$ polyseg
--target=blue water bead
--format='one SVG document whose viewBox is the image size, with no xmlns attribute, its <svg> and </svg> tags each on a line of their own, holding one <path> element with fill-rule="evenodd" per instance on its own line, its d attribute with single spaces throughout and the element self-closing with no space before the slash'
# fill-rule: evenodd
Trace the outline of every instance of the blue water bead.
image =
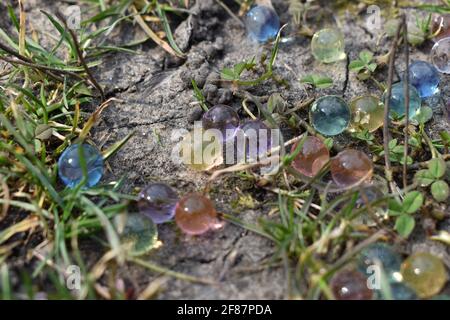
<svg viewBox="0 0 450 320">
<path fill-rule="evenodd" d="M 373 270 L 369 270 L 368 267 L 372 265 L 376 265 L 376 263 L 380 263 L 384 271 L 388 278 L 392 280 L 394 279 L 394 273 L 399 272 L 401 264 L 401 258 L 392 248 L 387 245 L 383 243 L 375 243 L 363 249 L 360 253 L 358 257 L 358 261 L 357 265 L 359 270 L 369 276 L 373 273 Z"/>
<path fill-rule="evenodd" d="M 404 86 L 404 82 L 399 82 L 392 85 L 392 91 L 390 101 L 390 117 L 393 119 L 394 115 L 399 116 L 405 116 L 405 107 Z M 421 106 L 421 99 L 417 90 L 413 86 L 409 85 L 409 94 L 410 98 L 409 109 L 409 118 L 412 119 L 420 108 Z M 382 100 L 384 103 L 387 91 L 383 95 Z"/>
<path fill-rule="evenodd" d="M 172 188 L 162 183 L 152 183 L 147 186 L 139 193 L 138 200 L 138 206 L 140 213 L 152 219 L 154 223 L 158 224 L 166 222 L 172 219 L 175 214 L 175 208 L 178 201 L 178 195 Z"/>
<path fill-rule="evenodd" d="M 409 68 L 409 83 L 416 88 L 421 98 L 426 98 L 435 95 L 439 90 L 440 77 L 437 69 L 431 64 L 427 62 L 423 61 L 414 61 Z"/>
<path fill-rule="evenodd" d="M 266 42 L 271 39 L 276 37 L 278 32 L 280 28 L 280 22 L 277 13 L 271 8 L 263 5 L 259 5 L 254 7 L 247 13 L 245 21 L 246 28 L 249 36 L 252 40 L 262 43 Z"/>
<path fill-rule="evenodd" d="M 390 286 L 390 291 L 392 300 L 415 300 L 418 298 L 414 290 L 409 287 L 403 283 L 397 282 L 395 283 L 391 283 Z M 376 293 L 377 298 L 382 299 L 384 299 L 383 295 L 381 290 L 377 290 L 377 295 Z"/>
<path fill-rule="evenodd" d="M 315 101 L 311 107 L 309 112 L 310 116 L 310 121 L 313 127 L 320 133 L 324 135 L 331 136 L 337 135 L 343 132 L 348 127 L 351 117 L 351 113 L 348 105 L 341 97 L 329 95 L 331 96 L 324 96 Z"/>
<path fill-rule="evenodd" d="M 94 147 L 88 144 L 73 144 L 67 148 L 61 155 L 58 161 L 58 174 L 60 178 L 67 187 L 72 188 L 76 187 L 83 179 L 83 172 L 80 160 L 80 154 L 82 154 L 86 165 L 87 175 L 87 179 L 85 183 L 85 187 L 93 187 L 99 182 L 103 174 L 103 158 L 100 152 Z"/>
</svg>

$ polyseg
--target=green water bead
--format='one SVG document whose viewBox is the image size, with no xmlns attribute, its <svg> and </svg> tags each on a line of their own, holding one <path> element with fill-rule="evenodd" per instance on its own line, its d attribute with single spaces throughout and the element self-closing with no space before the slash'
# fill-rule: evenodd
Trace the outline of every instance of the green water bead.
<svg viewBox="0 0 450 320">
<path fill-rule="evenodd" d="M 392 91 L 390 99 L 390 117 L 392 118 L 402 116 L 404 116 L 406 112 L 405 107 L 404 84 L 403 82 L 399 82 L 392 85 Z M 413 86 L 409 85 L 409 96 L 410 100 L 409 105 L 409 118 L 412 119 L 417 113 L 421 106 L 421 99 L 417 90 Z M 382 98 L 383 103 L 387 94 L 387 89 Z"/>
<path fill-rule="evenodd" d="M 367 131 L 372 132 L 378 129 L 383 125 L 384 117 L 384 106 L 380 102 L 379 98 L 369 95 L 362 95 L 364 96 L 357 97 L 350 102 L 350 108 L 352 113 L 352 117 L 349 129 L 352 132 L 367 130 Z"/>
<path fill-rule="evenodd" d="M 403 282 L 416 291 L 417 295 L 421 298 L 429 298 L 439 293 L 442 289 L 447 281 L 447 273 L 444 265 L 440 258 L 426 252 L 421 252 L 410 255 L 404 262 L 401 267 L 401 273 L 403 277 Z"/>
<path fill-rule="evenodd" d="M 325 28 L 315 33 L 312 39 L 311 46 L 312 53 L 315 58 L 320 61 L 324 63 L 331 63 L 336 62 L 342 60 L 346 58 L 345 50 L 344 37 L 341 31 L 338 29 Z"/>
</svg>

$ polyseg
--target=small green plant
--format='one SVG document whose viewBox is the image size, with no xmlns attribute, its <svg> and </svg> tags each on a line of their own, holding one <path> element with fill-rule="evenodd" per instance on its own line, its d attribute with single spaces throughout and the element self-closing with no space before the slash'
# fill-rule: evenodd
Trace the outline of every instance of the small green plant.
<svg viewBox="0 0 450 320">
<path fill-rule="evenodd" d="M 357 72 L 357 76 L 359 80 L 366 80 L 372 77 L 372 75 L 375 71 L 377 67 L 377 63 L 374 61 L 374 57 L 373 53 L 367 50 L 362 50 L 359 55 L 359 59 L 351 61 L 349 65 L 349 69 L 354 72 Z"/>
<path fill-rule="evenodd" d="M 429 161 L 428 165 L 428 169 L 420 170 L 415 174 L 415 182 L 422 187 L 427 187 L 431 185 L 431 193 L 433 197 L 436 201 L 442 202 L 447 200 L 449 196 L 449 187 L 447 183 L 442 179 L 446 172 L 446 164 L 444 160 L 440 158 L 434 158 Z"/>
<path fill-rule="evenodd" d="M 388 147 L 389 145 L 389 157 L 391 162 L 403 164 L 405 160 L 404 157 L 404 146 L 400 144 L 398 144 L 398 139 L 394 139 L 389 142 Z M 374 147 L 374 151 L 376 152 L 379 157 L 384 156 L 385 153 L 382 147 L 378 145 Z M 413 159 L 409 156 L 407 158 L 407 164 L 409 165 L 413 163 Z"/>
<path fill-rule="evenodd" d="M 299 81 L 304 84 L 308 84 L 314 87 L 319 89 L 323 89 L 331 87 L 333 85 L 333 81 L 330 77 L 317 75 L 316 74 L 312 74 L 304 77 Z"/>
<path fill-rule="evenodd" d="M 415 218 L 411 215 L 415 213 L 422 207 L 424 200 L 423 194 L 418 191 L 411 191 L 405 195 L 403 202 L 393 199 L 389 201 L 389 215 L 396 217 L 395 225 L 395 229 L 399 234 L 402 238 L 407 238 L 413 230 L 415 226 Z"/>
</svg>

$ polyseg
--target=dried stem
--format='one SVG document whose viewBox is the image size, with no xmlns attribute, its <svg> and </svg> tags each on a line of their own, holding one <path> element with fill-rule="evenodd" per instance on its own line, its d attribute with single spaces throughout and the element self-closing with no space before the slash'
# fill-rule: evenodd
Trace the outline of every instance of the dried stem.
<svg viewBox="0 0 450 320">
<path fill-rule="evenodd" d="M 83 67 L 90 81 L 95 88 L 99 91 L 101 98 L 102 102 L 106 101 L 104 91 L 94 77 L 86 63 L 78 41 L 77 37 L 75 33 L 72 29 L 68 27 L 66 19 L 61 15 L 62 14 L 57 13 L 58 18 L 62 21 L 65 27 L 68 31 L 72 38 L 78 58 L 80 63 Z"/>
<path fill-rule="evenodd" d="M 403 25 L 403 20 L 398 25 L 395 37 L 390 52 L 389 63 L 389 67 L 387 87 L 387 93 L 385 96 L 384 116 L 383 137 L 383 141 L 385 160 L 385 171 L 386 177 L 388 181 L 392 192 L 396 193 L 397 191 L 393 182 L 392 172 L 391 165 L 389 150 L 389 143 L 390 139 L 389 128 L 390 120 L 389 116 L 390 110 L 390 100 L 392 92 L 392 86 L 394 71 L 395 56 L 400 36 L 400 32 Z"/>
<path fill-rule="evenodd" d="M 405 58 L 406 66 L 404 80 L 404 85 L 405 107 L 405 115 L 406 119 L 404 133 L 404 152 L 403 175 L 403 188 L 407 188 L 407 169 L 408 145 L 409 115 L 409 111 L 410 113 L 409 106 L 410 101 L 409 88 L 409 47 L 407 39 L 407 35 L 408 31 L 406 21 L 406 17 L 405 13 L 402 17 L 403 31 L 404 42 Z"/>
</svg>

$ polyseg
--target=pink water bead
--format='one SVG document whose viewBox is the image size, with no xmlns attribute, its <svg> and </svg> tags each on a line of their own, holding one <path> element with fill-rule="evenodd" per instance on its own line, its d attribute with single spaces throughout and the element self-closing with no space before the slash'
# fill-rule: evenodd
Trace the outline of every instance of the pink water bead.
<svg viewBox="0 0 450 320">
<path fill-rule="evenodd" d="M 373 172 L 373 164 L 366 154 L 360 151 L 352 149 L 347 149 L 337 154 L 332 160 L 330 168 L 333 180 L 336 184 L 342 187 L 349 187 L 371 179 Z"/>
<path fill-rule="evenodd" d="M 325 145 L 322 140 L 314 136 L 308 136 L 305 140 L 303 145 L 300 151 L 292 163 L 292 167 L 299 172 L 304 175 L 308 177 L 314 177 L 324 166 L 328 162 L 330 158 L 329 151 Z M 299 141 L 292 146 L 291 153 L 297 148 Z"/>
</svg>

